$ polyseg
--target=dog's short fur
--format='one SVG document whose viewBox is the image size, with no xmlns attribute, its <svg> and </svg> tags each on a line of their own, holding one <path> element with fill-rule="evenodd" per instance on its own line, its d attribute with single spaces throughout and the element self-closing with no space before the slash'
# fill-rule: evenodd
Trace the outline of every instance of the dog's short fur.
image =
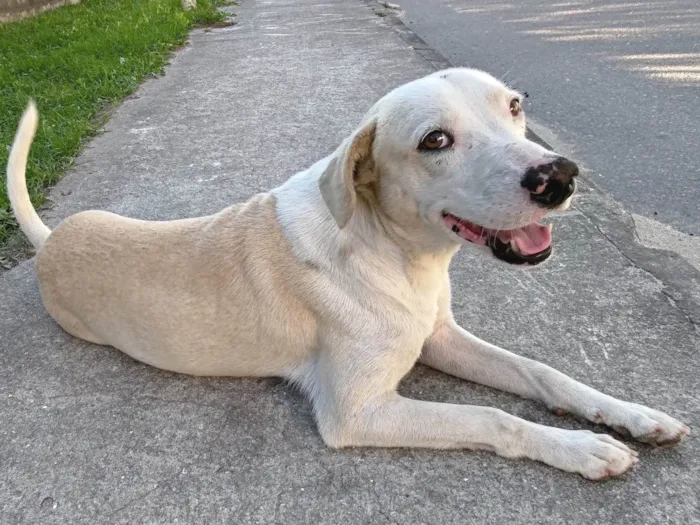
<svg viewBox="0 0 700 525">
<path fill-rule="evenodd" d="M 521 96 L 484 72 L 451 68 L 397 88 L 374 105 L 355 132 L 334 152 L 272 191 L 208 217 L 151 223 L 94 210 L 71 216 L 50 233 L 29 202 L 23 173 L 38 117 L 32 104 L 21 121 L 8 166 L 8 190 L 18 222 L 38 251 L 37 268 L 42 298 L 48 311 L 67 332 L 91 342 L 113 346 L 139 360 L 163 369 L 194 375 L 282 376 L 300 385 L 312 401 L 322 438 L 331 447 L 361 446 L 487 449 L 508 457 L 528 457 L 595 480 L 619 475 L 637 463 L 636 452 L 607 435 L 558 429 L 530 423 L 496 409 L 416 401 L 397 395 L 397 385 L 417 361 L 459 377 L 539 400 L 558 413 L 569 412 L 629 433 L 636 439 L 655 444 L 676 443 L 689 429 L 664 413 L 604 395 L 544 365 L 510 353 L 476 338 L 456 324 L 451 313 L 448 265 L 459 246 L 484 244 L 479 238 L 467 243 L 464 222 L 448 222 L 448 213 L 485 228 L 483 236 L 499 236 L 536 223 L 551 209 L 537 204 L 522 182 L 525 173 L 556 158 L 555 154 L 526 139 L 524 117 L 513 105 Z M 426 149 L 426 134 L 446 129 L 454 143 L 443 149 Z M 548 243 L 542 226 L 538 230 L 542 247 Z"/>
</svg>

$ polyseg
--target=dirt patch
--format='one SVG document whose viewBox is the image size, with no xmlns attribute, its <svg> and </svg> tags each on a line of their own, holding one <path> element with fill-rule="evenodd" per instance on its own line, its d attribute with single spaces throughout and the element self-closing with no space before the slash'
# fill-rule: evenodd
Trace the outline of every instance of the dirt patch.
<svg viewBox="0 0 700 525">
<path fill-rule="evenodd" d="M 234 21 L 230 20 L 223 20 L 225 21 L 221 21 L 208 24 L 202 24 L 197 27 L 214 28 L 221 28 L 230 27 L 236 24 Z"/>
<path fill-rule="evenodd" d="M 34 249 L 23 234 L 19 232 L 10 237 L 4 244 L 0 245 L 0 274 L 9 270 L 21 262 L 32 257 L 35 253 Z"/>
</svg>

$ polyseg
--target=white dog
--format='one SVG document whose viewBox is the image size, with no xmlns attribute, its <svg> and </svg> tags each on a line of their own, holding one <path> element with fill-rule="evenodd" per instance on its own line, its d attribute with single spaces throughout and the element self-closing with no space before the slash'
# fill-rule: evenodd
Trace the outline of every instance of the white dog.
<svg viewBox="0 0 700 525">
<path fill-rule="evenodd" d="M 507 457 L 528 457 L 596 481 L 624 473 L 637 462 L 637 453 L 608 435 L 540 426 L 492 408 L 434 403 L 403 398 L 396 387 L 417 361 L 462 378 L 538 400 L 559 413 L 570 412 L 628 433 L 638 440 L 659 445 L 677 443 L 690 429 L 664 413 L 604 395 L 542 364 L 518 356 L 480 340 L 455 324 L 451 311 L 448 267 L 459 246 L 479 247 L 485 254 L 513 264 L 537 264 L 551 254 L 551 229 L 537 222 L 550 211 L 567 207 L 575 188 L 576 165 L 526 139 L 521 96 L 484 72 L 450 68 L 397 88 L 376 103 L 352 135 L 332 154 L 273 190 L 211 216 L 166 222 L 145 222 L 95 210 L 70 216 L 51 233 L 29 202 L 24 172 L 38 116 L 31 103 L 22 119 L 8 163 L 8 191 L 19 225 L 38 250 L 37 269 L 42 298 L 49 313 L 70 334 L 95 343 L 111 345 L 144 362 L 163 369 L 195 375 L 282 376 L 300 385 L 311 399 L 322 438 L 331 447 L 363 446 L 485 449 Z"/>
</svg>

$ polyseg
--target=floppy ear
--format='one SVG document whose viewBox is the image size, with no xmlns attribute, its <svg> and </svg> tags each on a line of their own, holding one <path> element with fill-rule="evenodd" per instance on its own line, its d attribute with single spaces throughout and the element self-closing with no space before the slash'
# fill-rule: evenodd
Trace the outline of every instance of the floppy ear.
<svg viewBox="0 0 700 525">
<path fill-rule="evenodd" d="M 319 186 L 321 194 L 333 217 L 340 228 L 345 227 L 355 211 L 357 198 L 355 185 L 357 181 L 358 167 L 364 161 L 370 159 L 376 127 L 376 120 L 360 127 L 349 137 L 345 139 L 334 153 L 328 166 L 319 179 Z"/>
</svg>

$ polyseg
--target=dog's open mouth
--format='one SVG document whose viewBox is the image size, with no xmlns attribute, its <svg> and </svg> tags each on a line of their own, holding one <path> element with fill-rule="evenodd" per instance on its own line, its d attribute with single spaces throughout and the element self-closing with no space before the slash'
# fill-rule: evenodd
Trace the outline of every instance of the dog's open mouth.
<svg viewBox="0 0 700 525">
<path fill-rule="evenodd" d="M 486 245 L 490 247 L 495 257 L 511 264 L 526 264 L 535 265 L 541 263 L 550 256 L 552 251 L 551 244 L 552 239 L 551 232 L 551 225 L 546 226 L 535 222 L 521 228 L 506 230 L 494 230 L 485 228 L 444 211 L 442 217 L 445 224 L 451 231 L 462 239 L 480 245 Z"/>
</svg>

